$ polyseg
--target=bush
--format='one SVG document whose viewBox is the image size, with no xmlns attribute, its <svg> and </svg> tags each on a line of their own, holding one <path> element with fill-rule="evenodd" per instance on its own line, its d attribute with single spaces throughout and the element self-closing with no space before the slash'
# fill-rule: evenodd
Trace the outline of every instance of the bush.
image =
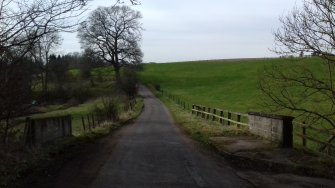
<svg viewBox="0 0 335 188">
<path fill-rule="evenodd" d="M 156 91 L 160 91 L 161 89 L 161 88 L 160 84 L 155 84 L 154 86 L 156 90 Z"/>
<path fill-rule="evenodd" d="M 105 97 L 103 98 L 102 99 L 102 105 L 100 106 L 96 105 L 93 111 L 99 118 L 101 120 L 117 121 L 119 118 L 119 107 L 118 109 L 119 104 L 117 100 L 111 97 Z"/>
<path fill-rule="evenodd" d="M 69 95 L 71 99 L 75 99 L 79 101 L 81 103 L 82 103 L 86 101 L 91 98 L 93 94 L 92 93 L 90 89 L 89 88 L 89 87 L 82 85 L 77 86 L 71 87 L 67 90 L 69 91 Z"/>
<path fill-rule="evenodd" d="M 139 80 L 137 72 L 133 70 L 129 69 L 124 69 L 122 73 L 121 86 L 120 86 L 122 91 L 127 95 L 128 99 L 133 99 L 136 97 L 138 90 L 138 84 Z"/>
</svg>

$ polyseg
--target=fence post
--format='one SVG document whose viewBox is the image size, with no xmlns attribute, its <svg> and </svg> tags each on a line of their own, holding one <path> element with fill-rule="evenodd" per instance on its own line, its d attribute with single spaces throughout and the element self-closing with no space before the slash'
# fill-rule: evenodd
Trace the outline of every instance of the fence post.
<svg viewBox="0 0 335 188">
<path fill-rule="evenodd" d="M 33 139 L 35 134 L 33 133 L 36 133 L 32 130 L 33 128 L 32 123 L 33 125 L 33 120 L 29 117 L 27 117 L 26 120 L 25 124 L 25 128 L 24 133 L 25 133 L 24 138 L 25 144 L 28 145 L 33 145 L 34 143 L 33 141 L 35 140 Z"/>
<path fill-rule="evenodd" d="M 231 120 L 231 114 L 232 116 L 231 112 L 228 111 L 228 119 Z M 230 125 L 232 123 L 229 121 L 228 120 L 227 125 Z"/>
<path fill-rule="evenodd" d="M 101 124 L 100 120 L 100 117 L 98 115 L 96 119 L 97 119 L 97 125 L 99 128 Z"/>
<path fill-rule="evenodd" d="M 192 108 L 191 113 L 194 114 L 194 110 L 193 112 L 194 108 L 194 104 L 192 104 Z"/>
<path fill-rule="evenodd" d="M 205 119 L 209 120 L 211 109 L 212 108 L 208 107 L 208 111 L 207 118 Z"/>
<path fill-rule="evenodd" d="M 306 136 L 306 126 L 305 122 L 303 122 L 302 129 L 302 143 L 303 147 L 306 147 L 307 143 L 307 140 L 305 136 Z"/>
<path fill-rule="evenodd" d="M 220 112 L 220 117 L 223 117 L 221 118 L 220 118 L 220 122 L 223 126 L 224 124 L 224 119 L 222 119 L 224 116 L 224 111 L 222 109 Z"/>
<path fill-rule="evenodd" d="M 216 116 L 216 109 L 214 107 L 213 112 L 212 122 L 213 121 L 217 120 L 216 119 L 215 114 Z"/>
<path fill-rule="evenodd" d="M 205 118 L 206 107 L 202 107 L 202 118 Z"/>
<path fill-rule="evenodd" d="M 239 122 L 241 122 L 241 114 L 237 114 L 237 122 L 241 123 Z M 238 124 L 237 123 L 237 128 L 240 128 L 240 124 Z"/>
<path fill-rule="evenodd" d="M 70 135 L 73 135 L 73 131 L 72 128 L 73 130 L 72 123 L 72 116 L 70 115 L 68 115 L 68 122 L 70 129 Z"/>
<path fill-rule="evenodd" d="M 91 115 L 92 117 L 93 128 L 95 128 L 95 121 L 94 114 Z"/>
<path fill-rule="evenodd" d="M 90 133 L 91 131 L 91 126 L 90 119 L 89 115 L 87 115 L 88 126 Z"/>
<path fill-rule="evenodd" d="M 82 120 L 82 123 L 83 127 L 85 133 L 86 131 L 85 120 L 83 116 L 81 116 Z"/>
</svg>

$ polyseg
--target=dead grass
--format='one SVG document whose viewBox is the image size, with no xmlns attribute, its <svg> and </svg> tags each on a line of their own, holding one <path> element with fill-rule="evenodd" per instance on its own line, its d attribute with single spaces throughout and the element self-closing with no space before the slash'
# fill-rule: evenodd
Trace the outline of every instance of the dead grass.
<svg viewBox="0 0 335 188">
<path fill-rule="evenodd" d="M 196 116 L 191 114 L 191 111 L 185 110 L 165 97 L 159 96 L 162 101 L 166 104 L 173 116 L 178 125 L 180 125 L 183 130 L 190 135 L 195 139 L 205 144 L 210 144 L 210 137 L 223 136 L 235 136 L 250 135 L 248 128 L 243 126 L 239 128 L 235 125 L 231 125 L 229 126 L 220 124 L 219 122 L 208 121 Z"/>
</svg>

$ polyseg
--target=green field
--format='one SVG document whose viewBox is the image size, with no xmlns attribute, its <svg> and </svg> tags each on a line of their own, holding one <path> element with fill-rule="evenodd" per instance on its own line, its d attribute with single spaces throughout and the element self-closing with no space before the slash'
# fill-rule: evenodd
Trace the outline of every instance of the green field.
<svg viewBox="0 0 335 188">
<path fill-rule="evenodd" d="M 271 112 L 263 105 L 262 104 L 262 94 L 258 87 L 258 82 L 260 73 L 264 68 L 273 64 L 288 64 L 288 68 L 291 66 L 306 66 L 317 72 L 318 76 L 322 75 L 322 64 L 318 58 L 308 58 L 300 59 L 296 58 L 286 59 L 281 59 L 260 59 L 238 60 L 205 61 L 193 62 L 186 62 L 159 64 L 146 64 L 141 75 L 142 83 L 150 85 L 155 85 L 159 84 L 163 90 L 180 98 L 190 104 L 198 104 L 214 108 L 218 108 L 244 113 L 252 111 L 260 112 Z M 324 140 L 327 138 L 313 132 L 307 132 L 310 136 Z M 295 115 L 288 111 L 282 111 L 280 112 L 272 112 L 287 115 Z M 294 140 L 295 143 L 301 143 L 301 138 L 295 137 Z M 309 147 L 314 148 L 318 146 L 309 141 Z M 295 127 L 295 133 L 301 132 L 301 128 Z M 309 101 L 310 105 L 314 105 L 313 101 Z"/>
<path fill-rule="evenodd" d="M 259 111 L 263 111 L 267 112 L 268 110 L 261 105 L 261 93 L 258 88 L 257 85 L 259 77 L 259 72 L 263 70 L 265 66 L 269 66 L 275 63 L 294 63 L 301 60 L 293 59 L 252 59 L 250 60 L 232 60 L 210 61 L 188 62 L 157 64 L 146 64 L 141 75 L 142 82 L 146 84 L 160 84 L 162 89 L 175 95 L 183 99 L 190 104 L 197 104 L 240 112 Z M 314 62 L 320 61 L 318 59 L 308 58 L 303 60 L 311 66 L 317 66 Z"/>
</svg>

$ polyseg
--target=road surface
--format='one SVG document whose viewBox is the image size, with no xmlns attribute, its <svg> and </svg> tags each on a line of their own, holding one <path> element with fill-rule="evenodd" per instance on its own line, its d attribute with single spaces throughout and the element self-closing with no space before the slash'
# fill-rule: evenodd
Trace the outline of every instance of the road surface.
<svg viewBox="0 0 335 188">
<path fill-rule="evenodd" d="M 261 173 L 252 171 L 246 172 L 241 172 L 233 168 L 220 156 L 214 152 L 204 148 L 183 134 L 173 121 L 170 114 L 166 108 L 148 89 L 141 87 L 140 93 L 144 98 L 145 107 L 143 112 L 140 116 L 134 123 L 123 128 L 111 136 L 102 139 L 100 143 L 93 145 L 90 153 L 85 153 L 77 160 L 75 160 L 65 166 L 61 172 L 54 185 L 56 187 L 89 187 L 96 188 L 119 187 L 141 187 L 145 188 L 154 187 L 222 187 L 228 188 L 232 187 L 236 188 L 261 186 L 262 187 L 302 187 L 319 184 L 314 184 L 314 178 L 311 184 L 304 182 L 304 179 L 294 180 L 296 176 L 289 175 L 287 176 L 283 175 L 278 178 L 277 175 L 265 175 Z"/>
</svg>

